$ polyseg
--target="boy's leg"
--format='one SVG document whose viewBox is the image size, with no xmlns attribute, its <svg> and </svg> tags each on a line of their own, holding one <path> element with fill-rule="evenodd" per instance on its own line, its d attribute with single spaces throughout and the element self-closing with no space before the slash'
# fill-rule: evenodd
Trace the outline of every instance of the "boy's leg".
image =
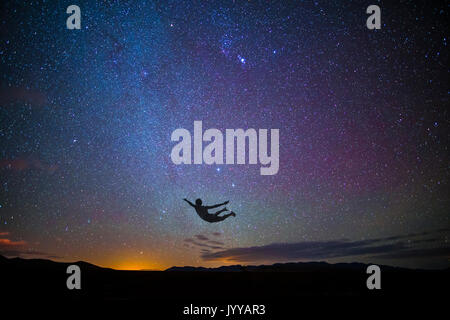
<svg viewBox="0 0 450 320">
<path fill-rule="evenodd" d="M 216 214 L 216 216 L 225 211 L 229 211 L 228 210 L 226 207 L 222 209 L 217 212 L 214 213 L 215 216 Z"/>
<path fill-rule="evenodd" d="M 217 221 L 222 221 L 231 216 L 235 216 L 234 212 L 227 214 L 219 217 L 217 217 L 221 219 Z"/>
</svg>

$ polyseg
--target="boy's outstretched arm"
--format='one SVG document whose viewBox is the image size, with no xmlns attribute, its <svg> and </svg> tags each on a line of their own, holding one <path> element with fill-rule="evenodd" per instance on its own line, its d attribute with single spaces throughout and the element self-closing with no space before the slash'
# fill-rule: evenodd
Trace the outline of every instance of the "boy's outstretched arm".
<svg viewBox="0 0 450 320">
<path fill-rule="evenodd" d="M 206 206 L 207 209 L 211 209 L 219 207 L 223 205 L 225 205 L 229 203 L 229 201 L 224 201 L 226 202 L 210 206 Z"/>
<path fill-rule="evenodd" d="M 183 200 L 187 202 L 187 203 L 193 207 L 195 207 L 195 205 L 191 202 L 185 198 Z"/>
</svg>

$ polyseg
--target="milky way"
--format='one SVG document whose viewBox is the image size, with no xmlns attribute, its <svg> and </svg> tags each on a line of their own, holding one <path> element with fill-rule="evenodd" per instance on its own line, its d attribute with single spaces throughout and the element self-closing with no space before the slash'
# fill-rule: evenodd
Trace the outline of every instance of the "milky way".
<svg viewBox="0 0 450 320">
<path fill-rule="evenodd" d="M 220 265 L 239 260 L 226 253 L 258 248 L 258 260 L 246 262 L 275 262 L 260 253 L 278 243 L 283 248 L 292 244 L 354 243 L 370 239 L 396 242 L 396 249 L 448 250 L 449 220 L 449 106 L 447 30 L 448 6 L 415 1 L 395 5 L 382 3 L 382 30 L 367 30 L 366 3 L 340 3 L 315 1 L 269 4 L 264 1 L 235 1 L 185 1 L 73 2 L 81 7 L 81 30 L 66 29 L 66 3 L 60 1 L 2 2 L 0 14 L 0 179 L 0 254 L 47 257 L 57 260 L 82 260 L 117 268 L 164 268 L 174 265 Z M 174 165 L 170 159 L 172 131 L 181 127 L 192 131 L 194 120 L 202 121 L 205 128 L 276 128 L 280 130 L 280 171 L 274 176 L 261 176 L 255 165 Z M 397 259 L 392 252 L 382 252 L 385 258 L 359 253 L 341 257 L 341 261 L 370 260 L 409 266 L 448 266 L 448 259 L 435 253 L 431 261 L 426 254 Z M 204 223 L 182 199 L 202 198 L 207 205 L 230 200 L 228 208 L 238 215 L 218 224 Z M 277 261 L 302 259 L 309 254 L 276 254 Z M 334 255 L 320 256 L 321 251 L 312 258 L 330 260 Z M 306 245 L 292 245 L 295 250 L 309 250 Z"/>
</svg>

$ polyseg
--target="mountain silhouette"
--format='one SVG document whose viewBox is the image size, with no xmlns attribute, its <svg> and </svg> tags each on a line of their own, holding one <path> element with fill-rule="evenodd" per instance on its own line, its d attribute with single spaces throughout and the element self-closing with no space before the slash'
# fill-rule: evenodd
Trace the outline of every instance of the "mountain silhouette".
<svg viewBox="0 0 450 320">
<path fill-rule="evenodd" d="M 185 271 L 210 272 L 287 272 L 316 271 L 357 270 L 366 269 L 369 264 L 357 263 L 342 263 L 332 264 L 325 262 L 294 262 L 289 263 L 277 263 L 270 265 L 249 265 L 245 266 L 241 265 L 237 265 L 223 266 L 215 268 L 195 267 L 191 266 L 177 267 L 177 266 L 169 268 L 164 271 L 176 271 L 181 272 Z M 387 266 L 379 266 L 386 270 L 407 270 L 409 269 Z"/>
<path fill-rule="evenodd" d="M 386 266 L 380 266 L 382 275 L 382 290 L 368 290 L 366 284 L 368 276 L 366 272 L 368 264 L 358 263 L 296 262 L 254 266 L 235 265 L 210 268 L 186 266 L 182 267 L 172 267 L 164 271 L 127 271 L 104 268 L 82 261 L 71 263 L 39 259 L 6 258 L 0 255 L 0 283 L 3 291 L 8 293 L 8 298 L 55 300 L 69 299 L 82 300 L 136 300 L 149 299 L 155 303 L 168 303 L 165 299 L 170 296 L 170 303 L 184 304 L 194 300 L 209 301 L 245 301 L 249 300 L 279 302 L 281 307 L 289 302 L 294 305 L 299 297 L 382 297 L 390 299 L 400 296 L 404 297 L 431 296 L 445 296 L 449 283 L 450 270 L 417 270 Z M 66 286 L 67 275 L 66 270 L 70 264 L 77 264 L 81 270 L 81 290 L 68 290 Z"/>
</svg>

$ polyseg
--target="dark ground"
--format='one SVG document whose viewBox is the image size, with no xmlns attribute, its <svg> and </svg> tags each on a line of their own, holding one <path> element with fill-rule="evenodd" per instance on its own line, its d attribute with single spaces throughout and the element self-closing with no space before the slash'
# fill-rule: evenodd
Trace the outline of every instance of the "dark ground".
<svg viewBox="0 0 450 320">
<path fill-rule="evenodd" d="M 138 300 L 145 303 L 152 312 L 164 312 L 166 319 L 183 318 L 183 307 L 192 304 L 200 306 L 216 305 L 225 308 L 229 304 L 266 304 L 266 316 L 259 319 L 271 319 L 280 313 L 298 313 L 303 305 L 313 301 L 322 301 L 324 308 L 329 300 L 350 305 L 355 302 L 393 303 L 393 301 L 432 301 L 436 302 L 448 299 L 449 269 L 436 271 L 414 270 L 381 266 L 381 290 L 368 290 L 366 286 L 366 264 L 293 263 L 254 267 L 233 266 L 210 270 L 199 268 L 174 268 L 164 271 L 120 271 L 102 268 L 83 262 L 75 262 L 81 269 L 81 290 L 68 290 L 66 286 L 68 263 L 59 263 L 47 260 L 8 259 L 0 256 L 0 285 L 2 293 L 7 293 L 7 298 L 16 301 L 39 300 L 51 302 L 60 301 L 121 301 Z"/>
</svg>

